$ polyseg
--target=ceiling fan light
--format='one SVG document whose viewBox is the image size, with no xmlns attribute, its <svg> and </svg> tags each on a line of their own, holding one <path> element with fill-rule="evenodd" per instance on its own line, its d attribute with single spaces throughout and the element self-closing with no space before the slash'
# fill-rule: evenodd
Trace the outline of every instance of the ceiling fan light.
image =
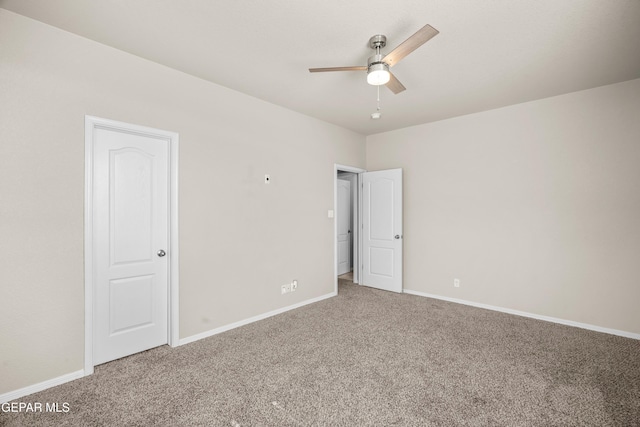
<svg viewBox="0 0 640 427">
<path fill-rule="evenodd" d="M 373 85 L 383 85 L 389 82 L 390 78 L 390 74 L 388 70 L 388 66 L 383 63 L 379 63 L 375 64 L 370 64 L 367 76 L 367 80 L 368 84 Z"/>
</svg>

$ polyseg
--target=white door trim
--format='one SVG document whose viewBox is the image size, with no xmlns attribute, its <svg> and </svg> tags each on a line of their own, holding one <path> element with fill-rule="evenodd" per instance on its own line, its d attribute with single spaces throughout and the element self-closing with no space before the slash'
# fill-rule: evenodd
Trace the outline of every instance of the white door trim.
<svg viewBox="0 0 640 427">
<path fill-rule="evenodd" d="M 85 269 L 84 273 L 85 291 L 85 342 L 84 375 L 90 375 L 94 372 L 93 355 L 93 290 L 94 274 L 93 239 L 93 139 L 95 128 L 122 130 L 164 139 L 169 142 L 169 177 L 169 202 L 170 206 L 169 219 L 169 248 L 171 256 L 169 261 L 168 287 L 169 291 L 168 300 L 168 342 L 170 346 L 175 347 L 179 345 L 179 270 L 178 209 L 178 155 L 179 137 L 178 133 L 172 132 L 85 115 L 85 212 L 84 247 Z"/>
<path fill-rule="evenodd" d="M 359 174 L 367 171 L 360 168 L 338 164 L 334 164 L 333 181 L 334 179 L 334 200 L 333 205 L 334 213 L 337 209 L 337 175 L 339 171 L 346 172 L 351 172 L 357 174 L 356 184 L 357 206 L 358 206 L 356 220 L 358 226 L 354 228 L 353 243 L 354 247 L 353 252 L 353 260 L 354 268 L 353 272 L 354 278 L 354 283 L 359 283 L 360 263 L 361 263 L 360 254 L 360 250 L 361 246 L 359 228 L 361 221 L 361 196 L 361 178 Z M 333 229 L 334 247 L 334 291 L 337 296 L 338 290 L 338 281 L 337 274 L 338 270 L 337 221 L 334 214 L 334 225 Z"/>
</svg>

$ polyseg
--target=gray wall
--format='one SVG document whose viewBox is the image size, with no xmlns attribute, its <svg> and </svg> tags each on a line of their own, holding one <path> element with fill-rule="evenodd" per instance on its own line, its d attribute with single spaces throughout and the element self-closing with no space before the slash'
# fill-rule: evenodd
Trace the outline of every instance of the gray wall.
<svg viewBox="0 0 640 427">
<path fill-rule="evenodd" d="M 548 316 L 634 333 L 640 333 L 640 155 L 640 79 L 367 137 L 367 170 L 404 168 L 404 287 L 410 290 Z M 453 288 L 454 277 L 461 280 L 461 288 Z"/>
<path fill-rule="evenodd" d="M 84 347 L 83 216 L 84 202 L 84 114 L 179 132 L 180 136 L 179 192 L 180 226 L 180 334 L 183 338 L 333 292 L 333 221 L 327 218 L 327 209 L 333 209 L 334 163 L 364 167 L 365 137 L 273 105 L 0 9 L 0 281 L 2 289 L 0 316 L 0 394 L 83 369 Z M 296 278 L 300 286 L 295 293 L 280 295 L 280 286 Z M 273 180 L 268 186 L 262 182 L 267 172 Z"/>
</svg>

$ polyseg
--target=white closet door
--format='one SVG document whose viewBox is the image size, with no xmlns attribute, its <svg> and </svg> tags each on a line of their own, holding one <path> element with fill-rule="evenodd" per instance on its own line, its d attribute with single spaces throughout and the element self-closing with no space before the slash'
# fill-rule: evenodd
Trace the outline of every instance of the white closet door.
<svg viewBox="0 0 640 427">
<path fill-rule="evenodd" d="M 93 361 L 96 365 L 167 343 L 168 337 L 168 269 L 169 197 L 169 141 L 156 137 L 112 128 L 96 128 L 94 132 L 93 184 L 94 252 L 94 288 Z"/>
</svg>

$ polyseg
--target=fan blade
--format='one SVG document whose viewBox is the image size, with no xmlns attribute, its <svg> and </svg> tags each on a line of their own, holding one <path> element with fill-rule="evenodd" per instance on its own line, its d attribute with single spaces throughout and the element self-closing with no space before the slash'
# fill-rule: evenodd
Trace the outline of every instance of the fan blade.
<svg viewBox="0 0 640 427">
<path fill-rule="evenodd" d="M 318 72 L 339 71 L 365 71 L 368 69 L 367 66 L 350 66 L 348 67 L 339 67 L 317 68 L 311 68 L 310 67 L 309 72 L 313 73 L 314 72 Z"/>
<path fill-rule="evenodd" d="M 406 89 L 402 83 L 391 73 L 390 74 L 390 79 L 388 83 L 386 83 L 386 87 L 390 89 L 394 94 L 398 94 Z"/>
<path fill-rule="evenodd" d="M 402 59 L 435 36 L 440 32 L 428 24 L 427 24 L 403 42 L 383 58 L 382 61 L 386 63 L 391 67 L 392 67 Z"/>
</svg>

